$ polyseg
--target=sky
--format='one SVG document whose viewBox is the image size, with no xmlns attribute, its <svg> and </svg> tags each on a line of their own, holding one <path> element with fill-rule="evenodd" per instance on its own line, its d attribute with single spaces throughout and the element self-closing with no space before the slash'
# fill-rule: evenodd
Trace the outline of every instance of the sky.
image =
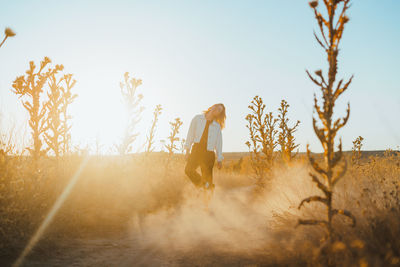
<svg viewBox="0 0 400 267">
<path fill-rule="evenodd" d="M 72 73 L 77 82 L 73 90 L 79 95 L 71 106 L 72 124 L 72 140 L 76 146 L 93 146 L 97 141 L 107 153 L 120 139 L 123 126 L 123 111 L 119 84 L 125 72 L 144 81 L 137 91 L 144 96 L 142 103 L 145 108 L 137 130 L 140 134 L 134 145 L 134 151 L 141 151 L 151 124 L 153 109 L 160 103 L 163 109 L 156 135 L 156 149 L 160 149 L 169 132 L 169 122 L 180 116 L 183 122 L 179 136 L 185 138 L 192 117 L 215 103 L 224 103 L 227 111 L 226 127 L 223 131 L 223 152 L 247 151 L 248 132 L 245 119 L 250 101 L 257 95 L 263 98 L 267 110 L 276 113 L 282 98 L 290 103 L 289 116 L 292 124 L 299 119 L 301 123 L 295 136 L 301 152 L 309 144 L 312 151 L 319 153 L 322 149 L 312 128 L 313 95 L 320 92 L 306 75 L 305 70 L 327 69 L 325 54 L 313 38 L 313 30 L 317 30 L 316 22 L 307 1 L 299 0 L 271 1 L 206 0 L 202 1 L 187 0 L 103 1 L 0 0 L 0 30 L 10 26 L 17 34 L 0 48 L 0 107 L 2 131 L 17 129 L 15 134 L 28 141 L 29 133 L 26 121 L 27 115 L 19 100 L 11 91 L 12 82 L 16 77 L 24 74 L 32 59 L 37 64 L 47 55 L 54 64 L 64 64 L 64 73 Z M 339 78 L 347 79 L 354 74 L 354 80 L 346 93 L 341 96 L 335 108 L 335 115 L 344 115 L 347 102 L 352 107 L 348 124 L 337 134 L 342 138 L 344 150 L 350 150 L 354 139 L 360 135 L 364 137 L 364 150 L 398 149 L 400 142 L 400 78 L 398 64 L 400 57 L 398 46 L 400 42 L 400 1 L 394 0 L 375 1 L 371 0 L 354 0 L 348 14 L 350 21 L 345 29 L 339 57 Z"/>
</svg>

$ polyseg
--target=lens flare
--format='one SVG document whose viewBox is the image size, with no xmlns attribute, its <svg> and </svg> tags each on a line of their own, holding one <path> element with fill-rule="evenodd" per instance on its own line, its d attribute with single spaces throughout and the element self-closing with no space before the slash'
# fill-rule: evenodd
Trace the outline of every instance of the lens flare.
<svg viewBox="0 0 400 267">
<path fill-rule="evenodd" d="M 68 197 L 74 187 L 80 176 L 89 159 L 89 155 L 86 155 L 75 173 L 53 206 L 40 226 L 35 233 L 31 238 L 21 254 L 12 266 L 17 267 L 21 266 L 25 258 L 40 239 L 46 229 L 53 219 L 55 215 L 60 208 Z"/>
</svg>

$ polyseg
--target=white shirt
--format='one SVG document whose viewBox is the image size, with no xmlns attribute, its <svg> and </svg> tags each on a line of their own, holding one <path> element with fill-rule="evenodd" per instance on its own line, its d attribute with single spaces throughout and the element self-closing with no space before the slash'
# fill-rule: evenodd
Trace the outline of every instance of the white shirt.
<svg viewBox="0 0 400 267">
<path fill-rule="evenodd" d="M 222 151 L 222 136 L 221 127 L 219 123 L 214 120 L 209 126 L 208 136 L 207 143 L 207 151 L 214 151 L 215 149 L 217 155 L 217 159 L 219 162 L 223 160 Z M 185 148 L 190 149 L 193 143 L 199 143 L 206 124 L 206 119 L 204 114 L 199 114 L 192 119 L 185 143 Z"/>
</svg>

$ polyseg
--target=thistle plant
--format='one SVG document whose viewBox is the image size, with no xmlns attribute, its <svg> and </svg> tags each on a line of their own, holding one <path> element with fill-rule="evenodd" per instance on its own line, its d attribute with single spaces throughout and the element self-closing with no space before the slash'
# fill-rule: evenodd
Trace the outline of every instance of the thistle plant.
<svg viewBox="0 0 400 267">
<path fill-rule="evenodd" d="M 313 181 L 322 192 L 324 196 L 314 196 L 308 197 L 302 200 L 298 208 L 300 209 L 305 203 L 316 202 L 322 203 L 326 208 L 326 220 L 300 219 L 298 223 L 301 225 L 319 225 L 324 227 L 327 233 L 327 240 L 332 241 L 334 238 L 334 230 L 332 225 L 332 221 L 335 215 L 343 215 L 351 220 L 354 227 L 356 222 L 355 218 L 350 211 L 342 209 L 335 209 L 332 202 L 334 193 L 335 186 L 344 175 L 346 171 L 347 164 L 343 157 L 341 140 L 339 141 L 337 153 L 334 150 L 335 138 L 339 130 L 347 123 L 350 112 L 350 106 L 348 105 L 346 116 L 336 119 L 333 118 L 333 109 L 338 98 L 346 91 L 352 80 L 353 76 L 345 83 L 343 79 L 336 83 L 338 57 L 339 51 L 339 45 L 342 37 L 345 24 L 350 20 L 345 13 L 348 9 L 350 0 L 324 0 L 323 2 L 327 12 L 327 17 L 324 17 L 318 10 L 318 1 L 312 1 L 309 3 L 314 12 L 320 31 L 320 38 L 314 33 L 315 38 L 319 44 L 326 52 L 329 66 L 328 75 L 323 75 L 322 70 L 317 70 L 314 77 L 307 70 L 307 73 L 312 82 L 320 88 L 322 95 L 320 102 L 314 94 L 314 107 L 319 119 L 321 126 L 317 125 L 317 120 L 313 117 L 313 124 L 314 130 L 324 150 L 323 157 L 323 163 L 317 163 L 315 159 L 310 155 L 309 147 L 307 145 L 307 154 L 314 172 L 309 172 Z M 339 14 L 337 19 L 335 14 Z M 322 99 L 322 108 L 320 103 Z"/>
<path fill-rule="evenodd" d="M 156 106 L 153 112 L 153 118 L 152 125 L 150 129 L 149 135 L 147 137 L 147 143 L 145 151 L 147 153 L 151 152 L 155 149 L 153 148 L 154 142 L 154 137 L 157 124 L 159 116 L 161 115 L 162 107 L 160 104 Z"/>
<path fill-rule="evenodd" d="M 49 85 L 48 100 L 46 106 L 48 110 L 46 121 L 48 130 L 44 134 L 44 139 L 49 148 L 54 152 L 56 158 L 59 158 L 60 154 L 65 154 L 69 151 L 70 135 L 70 126 L 67 124 L 70 117 L 67 113 L 68 107 L 78 95 L 71 93 L 71 88 L 75 85 L 76 81 L 72 79 L 72 74 L 68 74 L 58 79 L 54 72 L 49 78 L 48 87 Z"/>
<path fill-rule="evenodd" d="M 63 84 L 60 88 L 62 96 L 61 113 L 62 135 L 62 141 L 63 139 L 62 148 L 63 156 L 71 152 L 71 133 L 70 135 L 71 127 L 68 121 L 72 118 L 70 114 L 69 116 L 68 109 L 73 102 L 77 96 L 77 94 L 72 93 L 72 88 L 76 85 L 76 80 L 72 78 L 73 74 L 67 74 L 63 76 Z"/>
<path fill-rule="evenodd" d="M 13 89 L 12 90 L 21 100 L 23 107 L 29 112 L 29 125 L 32 131 L 33 147 L 27 149 L 33 157 L 36 162 L 39 158 L 39 157 L 45 154 L 46 150 L 41 149 L 43 145 L 42 141 L 43 135 L 47 129 L 46 120 L 45 122 L 47 109 L 43 101 L 44 86 L 49 78 L 63 69 L 63 65 L 57 65 L 53 68 L 47 66 L 52 62 L 47 56 L 41 63 L 38 71 L 33 61 L 30 62 L 30 66 L 25 76 L 20 76 L 15 79 L 12 85 Z"/>
<path fill-rule="evenodd" d="M 271 170 L 273 166 L 274 155 L 274 151 L 277 145 L 276 137 L 277 133 L 276 127 L 277 119 L 273 116 L 272 112 L 265 112 L 266 107 L 261 97 L 255 96 L 248 107 L 252 112 L 245 117 L 248 122 L 246 126 L 249 129 L 250 139 L 246 144 L 248 146 L 251 153 L 251 162 L 253 170 L 255 171 L 258 185 L 263 186 L 265 177 Z"/>
<path fill-rule="evenodd" d="M 141 79 L 130 78 L 128 71 L 124 75 L 124 81 L 120 83 L 121 92 L 125 106 L 126 110 L 127 120 L 121 144 L 116 145 L 118 152 L 122 155 L 129 153 L 132 149 L 132 144 L 136 139 L 139 134 L 135 132 L 137 123 L 140 121 L 140 116 L 144 108 L 140 105 L 143 95 L 141 94 L 137 94 L 137 89 L 142 83 Z"/>
<path fill-rule="evenodd" d="M 361 136 L 359 136 L 351 143 L 353 143 L 352 152 L 352 163 L 354 164 L 358 164 L 361 157 L 361 149 L 363 145 L 363 140 L 365 139 Z"/>
<path fill-rule="evenodd" d="M 60 118 L 61 112 L 60 107 L 62 103 L 62 98 L 60 90 L 60 84 L 62 80 L 58 80 L 54 72 L 49 78 L 48 84 L 50 91 L 47 93 L 48 97 L 48 101 L 46 102 L 46 106 L 48 110 L 46 121 L 48 130 L 44 133 L 44 139 L 49 149 L 53 150 L 54 153 L 57 159 L 59 158 L 62 139 L 61 141 L 62 126 Z"/>
<path fill-rule="evenodd" d="M 164 145 L 167 151 L 169 156 L 170 156 L 175 153 L 174 152 L 174 151 L 179 150 L 177 143 L 181 139 L 177 136 L 179 133 L 180 127 L 181 127 L 183 123 L 180 118 L 176 118 L 173 122 L 170 122 L 171 130 L 170 134 L 167 139 L 168 143 Z"/>
<path fill-rule="evenodd" d="M 293 158 L 298 154 L 292 152 L 300 145 L 295 143 L 294 133 L 297 129 L 301 121 L 297 121 L 291 128 L 288 124 L 290 119 L 287 117 L 288 109 L 290 105 L 283 99 L 279 108 L 278 109 L 278 121 L 280 130 L 278 134 L 278 142 L 280 146 L 281 150 L 281 155 L 284 162 L 289 163 L 291 162 Z"/>
<path fill-rule="evenodd" d="M 256 134 L 256 130 L 254 126 L 254 120 L 253 115 L 249 114 L 245 117 L 248 122 L 249 123 L 245 126 L 249 129 L 250 140 L 245 143 L 248 146 L 250 154 L 250 163 L 254 173 L 257 181 L 256 183 L 257 185 L 262 187 L 264 183 L 266 164 L 263 158 L 259 143 L 258 142 L 256 138 L 257 132 Z"/>
<path fill-rule="evenodd" d="M 163 146 L 167 149 L 168 155 L 165 166 L 165 175 L 169 174 L 168 173 L 170 163 L 175 150 L 176 151 L 179 150 L 177 142 L 179 142 L 180 138 L 178 136 L 181 127 L 183 123 L 179 117 L 174 120 L 175 121 L 170 122 L 171 131 L 170 134 L 167 138 L 167 143 Z"/>
<path fill-rule="evenodd" d="M 0 44 L 0 47 L 4 44 L 6 40 L 10 37 L 10 38 L 15 36 L 16 35 L 14 31 L 10 28 L 7 27 L 5 30 L 5 36 Z"/>
</svg>

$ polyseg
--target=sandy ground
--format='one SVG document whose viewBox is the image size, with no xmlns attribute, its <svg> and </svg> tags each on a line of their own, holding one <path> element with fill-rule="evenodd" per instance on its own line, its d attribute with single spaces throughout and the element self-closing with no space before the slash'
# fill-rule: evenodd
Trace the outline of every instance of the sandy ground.
<svg viewBox="0 0 400 267">
<path fill-rule="evenodd" d="M 120 267 L 129 266 L 273 266 L 268 260 L 268 254 L 264 251 L 259 251 L 259 256 L 242 254 L 241 255 L 228 253 L 219 252 L 207 249 L 207 247 L 200 248 L 190 251 L 181 251 L 175 248 L 174 250 L 167 253 L 159 248 L 144 245 L 138 240 L 128 238 L 117 237 L 105 239 L 90 239 L 85 240 L 81 239 L 67 240 L 58 243 L 56 248 L 35 250 L 31 255 L 29 255 L 22 266 L 122 266 Z M 10 263 L 3 262 L 6 266 Z"/>
<path fill-rule="evenodd" d="M 94 237 L 77 238 L 65 237 L 63 239 L 40 242 L 25 259 L 22 266 L 167 266 L 280 266 L 275 263 L 276 258 L 266 248 L 266 244 L 271 242 L 268 234 L 271 229 L 268 219 L 274 218 L 269 215 L 267 202 L 261 201 L 258 205 L 254 204 L 250 205 L 246 198 L 249 188 L 244 187 L 237 189 L 216 189 L 212 199 L 200 194 L 195 198 L 191 192 L 189 197 L 183 204 L 169 212 L 169 210 L 159 210 L 147 215 L 142 222 L 139 217 L 135 217 L 125 230 Z M 11 259 L 0 259 L 0 266 L 11 266 Z M 274 201 L 269 201 L 269 206 L 273 205 Z M 290 262 L 289 266 L 298 265 Z M 281 262 L 282 267 L 288 265 Z"/>
</svg>

